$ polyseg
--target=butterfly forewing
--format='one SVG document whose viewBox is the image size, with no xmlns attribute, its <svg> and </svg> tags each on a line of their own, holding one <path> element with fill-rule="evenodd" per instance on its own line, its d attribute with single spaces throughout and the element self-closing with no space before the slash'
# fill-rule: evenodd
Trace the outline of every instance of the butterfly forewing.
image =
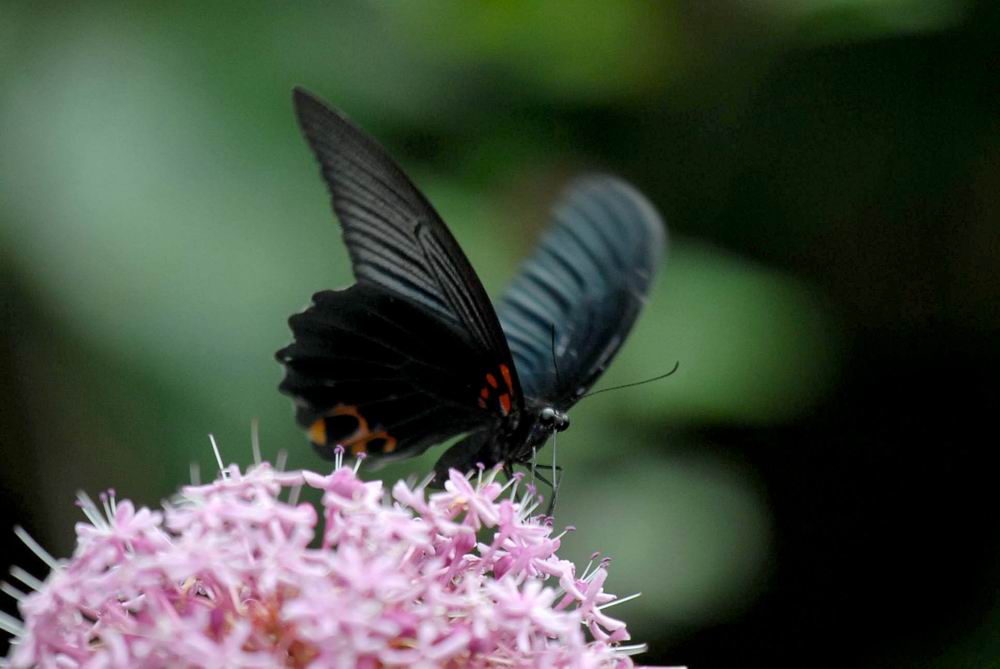
<svg viewBox="0 0 1000 669">
<path fill-rule="evenodd" d="M 533 255 L 526 261 L 499 303 L 498 313 L 517 366 L 525 394 L 565 410 L 594 384 L 621 346 L 642 307 L 665 247 L 665 229 L 656 211 L 640 193 L 618 178 L 600 175 L 582 178 L 572 183 L 554 209 L 554 219 Z"/>
<path fill-rule="evenodd" d="M 510 352 L 489 298 L 465 255 L 430 203 L 374 139 L 356 127 L 344 116 L 301 89 L 295 89 L 294 98 L 300 125 L 317 159 L 331 195 L 358 282 L 376 284 L 432 311 L 440 318 L 469 333 L 473 344 L 500 362 L 509 362 Z"/>
</svg>

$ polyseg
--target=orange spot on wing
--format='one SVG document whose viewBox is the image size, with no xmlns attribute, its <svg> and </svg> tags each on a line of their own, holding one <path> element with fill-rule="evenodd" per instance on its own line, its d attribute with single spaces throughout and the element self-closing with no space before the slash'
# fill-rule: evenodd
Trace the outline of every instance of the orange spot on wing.
<svg viewBox="0 0 1000 669">
<path fill-rule="evenodd" d="M 489 389 L 485 387 L 480 390 L 480 395 L 482 399 L 487 399 L 489 396 Z"/>
<path fill-rule="evenodd" d="M 495 377 L 492 373 L 486 373 L 486 379 L 490 386 L 494 388 L 498 387 L 497 381 Z"/>
<path fill-rule="evenodd" d="M 357 421 L 358 425 L 357 429 L 345 443 L 351 442 L 368 434 L 369 430 L 368 422 L 361 414 L 356 406 L 339 404 L 326 415 L 333 416 L 351 416 Z"/>
<path fill-rule="evenodd" d="M 345 444 L 350 446 L 353 455 L 357 455 L 361 453 L 367 453 L 372 446 L 375 454 L 382 453 L 390 453 L 397 449 L 397 440 L 382 429 L 378 431 L 355 437 Z M 372 445 L 377 441 L 382 441 L 381 445 Z"/>
<path fill-rule="evenodd" d="M 362 421 L 364 420 L 357 407 L 353 405 L 338 404 L 327 414 L 332 416 L 343 415 L 350 415 Z"/>
<path fill-rule="evenodd" d="M 349 437 L 339 440 L 339 443 L 343 446 L 352 446 L 358 443 L 364 442 L 368 439 L 369 433 L 367 432 L 357 431 Z"/>
<path fill-rule="evenodd" d="M 507 393 L 503 393 L 499 397 L 500 402 L 502 411 L 505 416 L 510 413 L 511 407 L 511 401 L 510 397 Z"/>
<path fill-rule="evenodd" d="M 352 416 L 357 422 L 357 427 L 353 433 L 339 440 L 340 445 L 350 448 L 352 455 L 366 453 L 372 441 L 378 439 L 383 440 L 382 446 L 376 448 L 377 452 L 392 453 L 397 447 L 397 440 L 384 430 L 372 431 L 367 420 L 361 414 L 356 406 L 339 404 L 324 416 L 313 422 L 309 429 L 308 433 L 310 440 L 319 445 L 327 445 L 329 436 L 326 421 L 327 417 L 346 416 Z"/>
<path fill-rule="evenodd" d="M 513 390 L 512 379 L 509 368 L 506 364 L 500 364 L 499 369 L 509 392 L 513 395 Z"/>
<path fill-rule="evenodd" d="M 327 441 L 325 418 L 321 417 L 312 423 L 308 430 L 308 437 L 312 443 L 319 445 L 326 445 Z"/>
</svg>

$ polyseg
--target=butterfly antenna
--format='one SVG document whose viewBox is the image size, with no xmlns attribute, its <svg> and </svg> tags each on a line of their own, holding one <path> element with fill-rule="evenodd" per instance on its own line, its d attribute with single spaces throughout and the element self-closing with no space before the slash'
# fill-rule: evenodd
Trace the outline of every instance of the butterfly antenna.
<svg viewBox="0 0 1000 669">
<path fill-rule="evenodd" d="M 557 387 L 561 388 L 562 385 L 556 359 L 556 348 L 555 344 L 556 336 L 555 323 L 550 323 L 551 331 L 551 349 L 553 365 L 556 377 Z"/>
<path fill-rule="evenodd" d="M 602 389 L 582 395 L 580 399 L 588 397 L 605 392 L 646 384 L 666 378 L 674 374 L 679 369 L 679 360 L 671 370 L 663 374 L 644 380 L 625 384 Z"/>
</svg>

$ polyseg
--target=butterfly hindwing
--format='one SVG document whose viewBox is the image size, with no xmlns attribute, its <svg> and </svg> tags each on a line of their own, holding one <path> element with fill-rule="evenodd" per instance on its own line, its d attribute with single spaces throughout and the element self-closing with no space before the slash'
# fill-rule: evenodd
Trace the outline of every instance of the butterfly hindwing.
<svg viewBox="0 0 1000 669">
<path fill-rule="evenodd" d="M 479 402 L 484 370 L 490 365 L 469 342 L 465 335 L 426 310 L 376 286 L 357 284 L 345 290 L 318 292 L 307 310 L 289 319 L 295 341 L 276 354 L 286 367 L 286 375 L 279 389 L 295 399 L 297 421 L 306 429 L 311 441 L 324 456 L 330 456 L 337 443 L 354 453 L 362 452 L 389 457 L 408 457 L 459 433 L 481 426 L 490 421 L 490 414 Z"/>
<path fill-rule="evenodd" d="M 554 210 L 554 218 L 534 253 L 526 261 L 499 303 L 498 314 L 514 357 L 525 394 L 566 410 L 592 386 L 617 352 L 638 316 L 665 248 L 665 230 L 658 213 L 639 192 L 618 178 L 596 175 L 578 179 L 569 186 Z"/>
</svg>

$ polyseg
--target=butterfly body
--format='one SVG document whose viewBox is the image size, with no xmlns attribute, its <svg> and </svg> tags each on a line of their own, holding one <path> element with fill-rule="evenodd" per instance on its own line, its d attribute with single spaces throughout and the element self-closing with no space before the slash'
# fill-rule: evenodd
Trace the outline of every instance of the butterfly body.
<svg viewBox="0 0 1000 669">
<path fill-rule="evenodd" d="M 613 358 L 638 315 L 665 246 L 663 226 L 651 205 L 631 187 L 614 177 L 594 176 L 576 181 L 555 211 L 556 221 L 495 308 L 460 247 L 429 202 L 373 139 L 310 94 L 296 89 L 295 102 L 300 125 L 319 162 L 339 218 L 357 282 L 347 289 L 316 292 L 309 307 L 289 320 L 295 340 L 276 354 L 287 370 L 279 389 L 293 398 L 297 419 L 320 454 L 332 458 L 335 447 L 388 459 L 412 456 L 456 435 L 467 435 L 443 455 L 435 468 L 439 475 L 452 466 L 461 470 L 503 463 L 507 468 L 528 462 L 553 434 L 569 426 L 566 411 L 589 389 Z"/>
</svg>

